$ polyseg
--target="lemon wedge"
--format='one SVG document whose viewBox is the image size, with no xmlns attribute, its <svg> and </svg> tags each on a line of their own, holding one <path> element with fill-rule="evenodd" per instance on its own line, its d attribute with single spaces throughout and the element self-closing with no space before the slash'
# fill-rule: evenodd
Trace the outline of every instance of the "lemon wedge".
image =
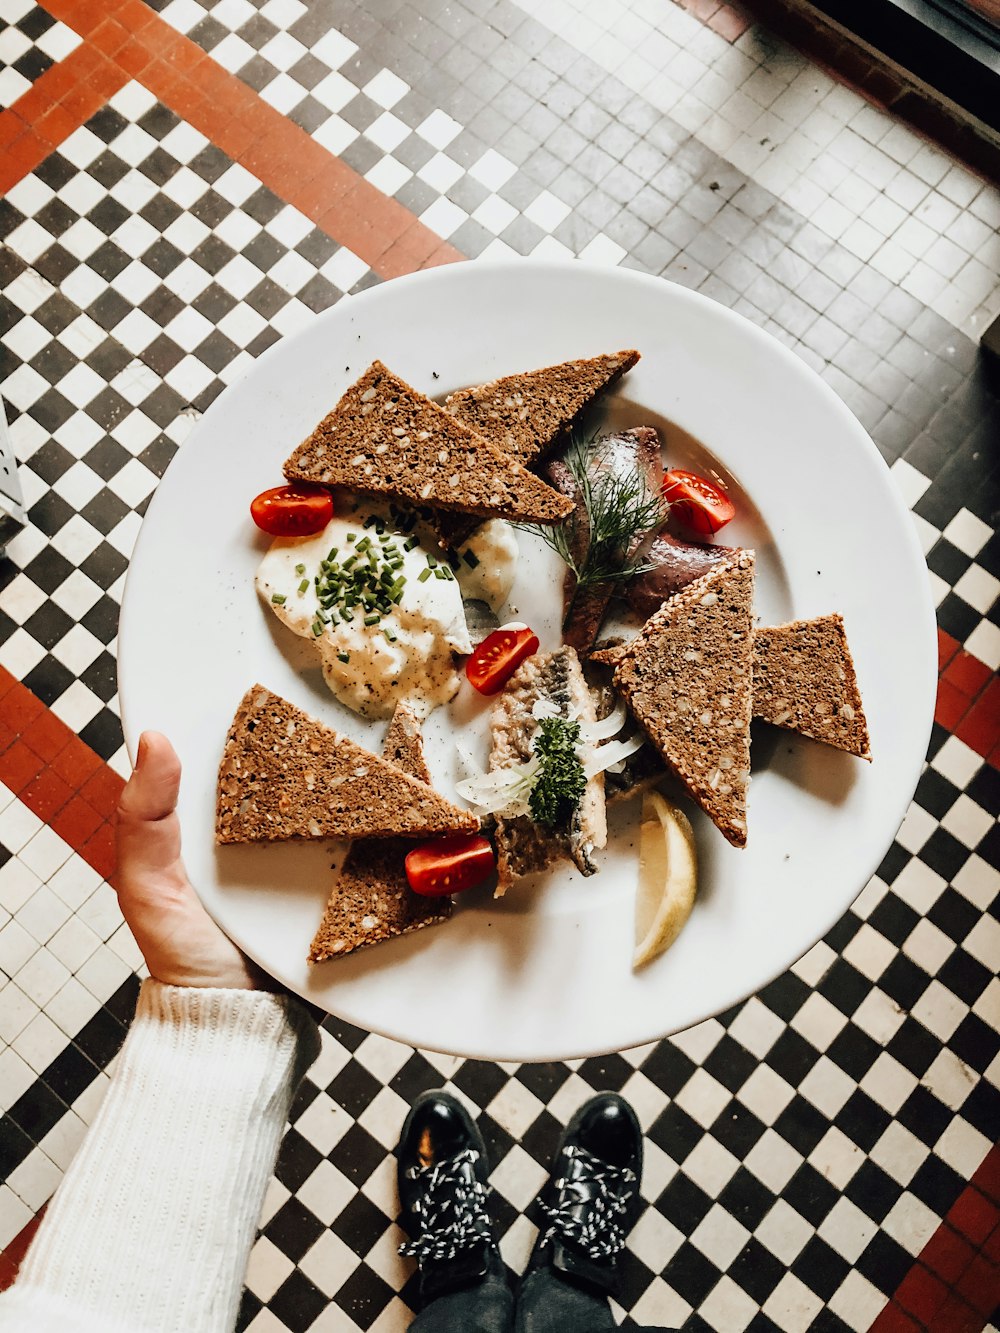
<svg viewBox="0 0 1000 1333">
<path fill-rule="evenodd" d="M 695 900 L 697 884 L 697 859 L 693 832 L 688 818 L 654 790 L 644 795 L 640 831 L 640 863 L 635 915 L 635 949 L 633 957 L 633 970 L 639 968 L 664 952 L 673 944 L 690 915 Z"/>
</svg>

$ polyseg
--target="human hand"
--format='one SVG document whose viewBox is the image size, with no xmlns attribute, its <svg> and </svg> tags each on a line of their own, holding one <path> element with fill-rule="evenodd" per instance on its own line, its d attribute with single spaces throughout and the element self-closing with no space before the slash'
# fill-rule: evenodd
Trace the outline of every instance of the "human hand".
<svg viewBox="0 0 1000 1333">
<path fill-rule="evenodd" d="M 176 807 L 181 775 L 180 761 L 168 739 L 157 732 L 144 732 L 139 739 L 136 766 L 120 797 L 117 820 L 118 865 L 115 880 L 121 910 L 144 957 L 152 977 L 166 985 L 255 989 L 267 988 L 251 964 L 218 927 L 198 900 L 181 859 L 181 839 Z"/>
</svg>

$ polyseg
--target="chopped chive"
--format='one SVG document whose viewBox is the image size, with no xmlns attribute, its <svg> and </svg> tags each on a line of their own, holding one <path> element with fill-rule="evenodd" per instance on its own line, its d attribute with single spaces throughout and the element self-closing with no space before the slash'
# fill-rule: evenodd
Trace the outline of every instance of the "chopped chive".
<svg viewBox="0 0 1000 1333">
<path fill-rule="evenodd" d="M 476 568 L 480 563 L 478 557 L 470 550 L 465 550 L 463 558 L 470 568 Z"/>
<path fill-rule="evenodd" d="M 298 587 L 298 592 L 300 596 L 305 593 L 309 586 L 309 579 L 303 579 L 300 583 Z"/>
<path fill-rule="evenodd" d="M 383 634 L 388 642 L 392 643 L 397 641 L 397 635 L 389 629 L 383 629 Z"/>
<path fill-rule="evenodd" d="M 414 549 L 419 543 L 419 538 L 415 535 L 407 538 L 406 542 L 404 544 L 404 550 L 408 552 Z"/>
<path fill-rule="evenodd" d="M 305 574 L 305 566 L 302 562 L 295 565 L 295 573 L 300 576 Z"/>
<path fill-rule="evenodd" d="M 312 632 L 315 637 L 318 637 L 322 635 L 324 631 L 324 625 L 318 620 L 313 622 L 312 627 Z"/>
<path fill-rule="evenodd" d="M 337 654 L 337 659 L 343 663 L 350 663 L 350 654 L 346 652 L 341 652 Z"/>
<path fill-rule="evenodd" d="M 286 595 L 280 594 L 272 594 L 271 601 L 273 604 L 282 605 L 286 602 Z"/>
<path fill-rule="evenodd" d="M 430 578 L 432 571 L 429 567 L 421 571 L 418 577 L 418 581 L 422 583 L 426 582 Z"/>
<path fill-rule="evenodd" d="M 376 518 L 374 515 L 370 515 L 365 518 L 363 525 L 364 529 L 368 529 L 376 522 Z"/>
<path fill-rule="evenodd" d="M 446 579 L 445 567 L 439 567 L 433 570 L 435 578 L 442 581 Z"/>
<path fill-rule="evenodd" d="M 352 533 L 348 533 L 346 539 L 348 543 L 354 543 L 356 539 L 356 534 Z"/>
<path fill-rule="evenodd" d="M 347 608 L 341 608 L 341 618 L 345 621 L 349 623 L 353 622 L 354 617 L 352 611 Z"/>
<path fill-rule="evenodd" d="M 437 559 L 432 555 L 428 553 L 426 557 L 428 566 L 429 568 L 433 569 L 437 567 L 438 563 Z"/>
<path fill-rule="evenodd" d="M 370 626 L 380 623 L 381 615 L 377 610 L 368 614 L 364 618 L 364 623 L 366 626 Z"/>
</svg>

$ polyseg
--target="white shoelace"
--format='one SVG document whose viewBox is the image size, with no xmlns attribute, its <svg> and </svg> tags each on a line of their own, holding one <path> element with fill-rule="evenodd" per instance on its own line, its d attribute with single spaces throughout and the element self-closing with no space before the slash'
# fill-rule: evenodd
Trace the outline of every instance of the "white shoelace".
<svg viewBox="0 0 1000 1333">
<path fill-rule="evenodd" d="M 414 1239 L 399 1246 L 399 1254 L 417 1259 L 419 1263 L 449 1261 L 478 1240 L 492 1241 L 492 1229 L 486 1202 L 490 1190 L 474 1174 L 479 1152 L 466 1148 L 455 1156 L 429 1166 L 408 1168 L 407 1178 L 423 1181 L 423 1195 L 413 1205 L 420 1234 Z"/>
<path fill-rule="evenodd" d="M 541 1206 L 550 1222 L 541 1239 L 544 1245 L 556 1237 L 573 1242 L 592 1259 L 598 1261 L 611 1259 L 624 1248 L 627 1232 L 624 1223 L 631 1192 L 629 1187 L 637 1180 L 635 1174 L 629 1167 L 616 1167 L 576 1146 L 566 1149 L 563 1175 L 555 1181 L 556 1201 L 553 1206 L 542 1201 Z"/>
</svg>

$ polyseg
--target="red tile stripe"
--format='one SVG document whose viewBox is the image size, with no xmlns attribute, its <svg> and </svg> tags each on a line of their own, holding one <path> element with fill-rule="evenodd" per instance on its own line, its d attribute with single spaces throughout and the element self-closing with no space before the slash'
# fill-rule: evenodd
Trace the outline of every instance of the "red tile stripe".
<svg viewBox="0 0 1000 1333">
<path fill-rule="evenodd" d="M 874 1322 L 869 1333 L 894 1333 L 898 1330 L 930 1330 L 934 1333 L 980 1333 L 1000 1305 L 1000 1145 L 991 1150 L 903 1280 L 893 1298 Z"/>
<path fill-rule="evenodd" d="M 111 878 L 115 864 L 113 819 L 124 780 L 98 756 L 78 736 L 8 671 L 0 666 L 0 781 L 105 879 Z"/>
<path fill-rule="evenodd" d="M 47 1204 L 43 1204 L 41 1208 L 34 1218 L 29 1222 L 0 1255 L 0 1291 L 6 1290 L 14 1281 L 21 1263 L 44 1215 Z"/>
<path fill-rule="evenodd" d="M 720 0 L 674 0 L 678 5 L 730 43 L 736 42 L 750 27 L 754 21 L 752 15 L 746 11 L 742 5 L 732 0 L 726 4 Z"/>
<path fill-rule="evenodd" d="M 9 109 L 0 112 L 0 194 L 6 193 L 15 183 L 33 170 L 74 131 L 101 108 L 128 80 L 128 75 L 96 48 L 84 44 L 43 73 Z"/>
<path fill-rule="evenodd" d="M 1000 769 L 1000 681 L 987 665 L 963 649 L 957 640 L 939 628 L 938 633 L 939 661 L 939 679 L 934 721 L 956 736 L 995 767 Z"/>
<path fill-rule="evenodd" d="M 286 201 L 309 217 L 339 244 L 345 245 L 384 279 L 464 257 L 436 235 L 402 205 L 383 194 L 257 94 L 139 0 L 43 0 L 46 9 L 86 39 L 89 49 L 127 78 L 133 78 Z"/>
</svg>

